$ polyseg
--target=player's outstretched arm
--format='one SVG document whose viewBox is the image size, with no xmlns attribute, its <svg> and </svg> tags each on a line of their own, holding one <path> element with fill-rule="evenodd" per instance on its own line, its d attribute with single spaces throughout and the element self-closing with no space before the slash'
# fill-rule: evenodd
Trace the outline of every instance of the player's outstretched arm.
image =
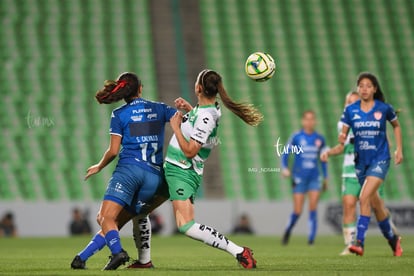
<svg viewBox="0 0 414 276">
<path fill-rule="evenodd" d="M 329 157 L 329 156 L 333 156 L 341 154 L 344 152 L 344 146 L 343 144 L 339 144 L 334 147 L 321 153 L 320 158 L 322 162 L 327 162 Z"/>
<path fill-rule="evenodd" d="M 99 172 L 105 167 L 112 161 L 115 159 L 119 152 L 121 143 L 122 137 L 117 135 L 111 135 L 110 144 L 108 148 L 105 152 L 102 158 L 99 163 L 92 166 L 88 168 L 87 173 L 85 177 L 85 181 L 86 180 L 91 176 Z"/>
<path fill-rule="evenodd" d="M 346 125 L 343 125 L 341 133 L 339 134 L 338 141 L 340 144 L 344 145 L 348 134 L 350 129 L 350 127 Z"/>
</svg>

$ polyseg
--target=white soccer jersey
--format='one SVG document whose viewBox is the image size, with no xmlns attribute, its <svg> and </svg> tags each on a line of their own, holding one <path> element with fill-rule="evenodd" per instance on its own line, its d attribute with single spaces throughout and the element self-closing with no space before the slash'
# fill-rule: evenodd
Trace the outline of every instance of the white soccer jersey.
<svg viewBox="0 0 414 276">
<path fill-rule="evenodd" d="M 213 148 L 218 142 L 217 132 L 219 119 L 221 116 L 221 111 L 218 103 L 213 105 L 199 106 L 198 105 L 189 112 L 184 115 L 181 126 L 181 130 L 186 140 L 188 141 L 192 139 L 200 143 L 202 146 L 200 150 L 196 156 L 192 158 L 187 158 L 184 154 L 179 145 L 175 135 L 173 135 L 170 141 L 167 152 L 166 161 L 184 169 L 194 169 L 199 175 L 203 174 L 204 163 Z"/>
</svg>

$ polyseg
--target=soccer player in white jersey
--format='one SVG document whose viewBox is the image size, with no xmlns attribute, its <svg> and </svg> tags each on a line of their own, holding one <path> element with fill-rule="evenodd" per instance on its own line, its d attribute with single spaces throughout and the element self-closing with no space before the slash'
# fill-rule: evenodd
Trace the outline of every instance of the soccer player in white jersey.
<svg viewBox="0 0 414 276">
<path fill-rule="evenodd" d="M 165 175 L 169 188 L 170 196 L 173 206 L 177 226 L 180 232 L 196 240 L 201 241 L 211 246 L 228 252 L 246 269 L 256 268 L 256 262 L 250 249 L 246 247 L 240 247 L 228 239 L 212 227 L 194 222 L 194 198 L 201 183 L 204 164 L 212 149 L 217 142 L 217 134 L 221 110 L 216 98 L 218 94 L 224 105 L 249 125 L 256 126 L 262 121 L 262 116 L 252 105 L 236 103 L 229 97 L 223 85 L 221 76 L 217 72 L 210 70 L 203 70 L 198 76 L 195 85 L 195 93 L 198 99 L 198 104 L 189 112 L 183 116 L 182 112 L 178 112 L 169 120 L 174 133 L 167 150 L 166 162 L 164 163 Z"/>
</svg>

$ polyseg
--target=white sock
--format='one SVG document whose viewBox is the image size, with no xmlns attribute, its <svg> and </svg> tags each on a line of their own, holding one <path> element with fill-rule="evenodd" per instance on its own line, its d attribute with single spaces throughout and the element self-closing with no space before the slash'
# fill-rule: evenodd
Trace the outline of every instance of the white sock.
<svg viewBox="0 0 414 276">
<path fill-rule="evenodd" d="M 344 242 L 346 246 L 350 245 L 354 242 L 356 234 L 356 227 L 354 226 L 346 226 L 348 227 L 343 226 L 343 232 Z"/>
<path fill-rule="evenodd" d="M 145 264 L 151 261 L 151 225 L 150 220 L 148 216 L 144 217 L 146 218 L 139 219 L 136 217 L 133 218 L 133 234 L 134 240 L 138 253 L 138 260 L 141 264 Z"/>
<path fill-rule="evenodd" d="M 235 257 L 245 249 L 235 244 L 229 240 L 223 235 L 213 228 L 205 225 L 200 225 L 199 223 L 195 223 L 184 233 L 188 236 L 196 240 L 201 241 L 213 247 L 221 249 L 226 251 Z"/>
</svg>

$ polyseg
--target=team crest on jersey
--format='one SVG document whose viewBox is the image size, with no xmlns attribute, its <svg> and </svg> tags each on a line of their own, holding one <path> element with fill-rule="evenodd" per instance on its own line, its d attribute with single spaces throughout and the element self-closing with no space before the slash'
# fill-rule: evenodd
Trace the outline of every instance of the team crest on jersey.
<svg viewBox="0 0 414 276">
<path fill-rule="evenodd" d="M 318 147 L 318 148 L 322 145 L 322 141 L 320 139 L 316 139 L 315 142 L 316 147 Z"/>
<path fill-rule="evenodd" d="M 376 120 L 380 120 L 382 117 L 382 113 L 380 111 L 376 111 L 375 113 L 374 111 L 374 117 Z"/>
</svg>

